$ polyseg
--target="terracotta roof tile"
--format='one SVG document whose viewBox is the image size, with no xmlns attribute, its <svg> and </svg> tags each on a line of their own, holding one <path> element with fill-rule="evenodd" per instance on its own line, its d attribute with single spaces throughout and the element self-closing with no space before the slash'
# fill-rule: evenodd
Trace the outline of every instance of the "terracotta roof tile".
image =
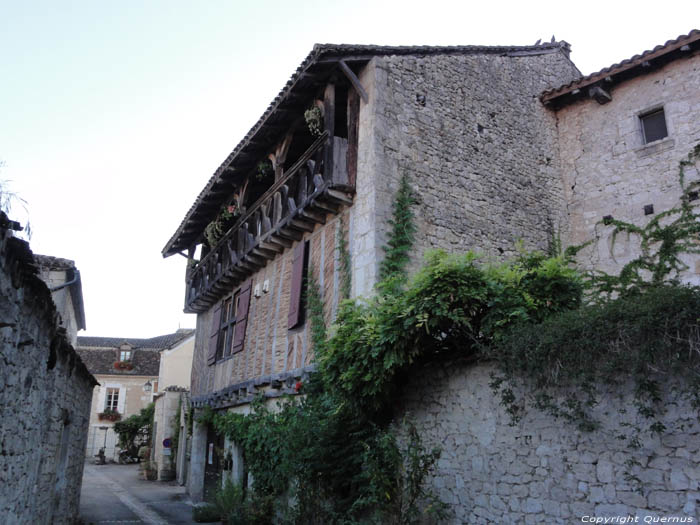
<svg viewBox="0 0 700 525">
<path fill-rule="evenodd" d="M 564 85 L 541 93 L 541 99 L 546 105 L 557 101 L 561 105 L 561 98 L 573 95 L 579 95 L 583 88 L 593 85 L 608 78 L 612 81 L 621 81 L 645 73 L 644 65 L 653 60 L 666 58 L 667 61 L 672 58 L 667 55 L 688 45 L 688 51 L 692 44 L 697 50 L 700 39 L 700 30 L 694 29 L 687 33 L 654 48 L 619 62 Z M 585 94 L 581 94 L 581 98 L 585 97 Z M 624 78 L 615 78 L 624 75 Z"/>
</svg>

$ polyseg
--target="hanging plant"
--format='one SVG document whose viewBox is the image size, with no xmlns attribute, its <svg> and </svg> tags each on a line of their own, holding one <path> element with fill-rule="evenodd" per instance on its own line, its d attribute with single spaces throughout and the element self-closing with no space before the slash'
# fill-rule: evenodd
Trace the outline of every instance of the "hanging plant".
<svg viewBox="0 0 700 525">
<path fill-rule="evenodd" d="M 255 178 L 259 181 L 265 180 L 269 177 L 274 174 L 274 171 L 272 163 L 269 159 L 261 161 L 257 164 Z"/>
<path fill-rule="evenodd" d="M 239 210 L 235 204 L 230 204 L 223 207 L 215 219 L 206 226 L 205 231 L 205 236 L 210 247 L 213 248 L 233 224 L 239 215 Z"/>
<path fill-rule="evenodd" d="M 324 125 L 323 121 L 323 117 L 320 107 L 314 106 L 304 112 L 304 117 L 310 132 L 313 136 L 319 136 L 322 134 Z"/>
</svg>

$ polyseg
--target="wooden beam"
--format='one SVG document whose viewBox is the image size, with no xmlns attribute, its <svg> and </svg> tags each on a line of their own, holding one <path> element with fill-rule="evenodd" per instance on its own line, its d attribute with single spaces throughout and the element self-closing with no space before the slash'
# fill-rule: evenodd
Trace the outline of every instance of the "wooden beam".
<svg viewBox="0 0 700 525">
<path fill-rule="evenodd" d="M 344 193 L 330 189 L 326 190 L 326 195 L 333 200 L 341 202 L 350 205 L 353 201 L 351 197 Z"/>
<path fill-rule="evenodd" d="M 346 63 L 344 60 L 340 60 L 339 64 L 342 71 L 351 83 L 353 87 L 357 92 L 365 103 L 368 103 L 368 95 L 366 91 L 362 85 L 359 79 Z"/>
<path fill-rule="evenodd" d="M 333 143 L 335 119 L 335 85 L 329 82 L 324 91 L 324 98 L 323 102 L 324 112 L 324 129 L 328 136 L 324 150 L 324 170 L 323 177 L 325 181 L 331 181 L 333 168 Z"/>
</svg>

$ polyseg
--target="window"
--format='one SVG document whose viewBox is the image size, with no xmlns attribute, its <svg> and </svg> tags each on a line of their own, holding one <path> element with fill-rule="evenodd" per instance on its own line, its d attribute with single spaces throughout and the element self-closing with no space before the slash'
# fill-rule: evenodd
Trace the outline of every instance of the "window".
<svg viewBox="0 0 700 525">
<path fill-rule="evenodd" d="M 218 341 L 217 360 L 231 355 L 233 336 L 237 319 L 237 315 L 240 301 L 240 290 L 232 296 L 226 299 L 222 305 L 220 331 Z"/>
<path fill-rule="evenodd" d="M 116 412 L 118 407 L 119 397 L 119 388 L 107 388 L 106 396 L 105 399 L 106 399 L 105 410 L 110 410 Z"/>
<path fill-rule="evenodd" d="M 640 119 L 643 141 L 646 144 L 665 138 L 668 134 L 665 118 L 664 110 L 660 108 L 639 116 Z"/>
<path fill-rule="evenodd" d="M 212 316 L 209 345 L 208 364 L 213 365 L 218 360 L 225 358 L 242 350 L 245 338 L 252 283 L 252 279 L 248 279 L 239 290 L 230 297 L 221 302 L 213 311 Z"/>
<path fill-rule="evenodd" d="M 294 328 L 300 325 L 304 322 L 304 293 L 305 281 L 304 276 L 307 274 L 309 245 L 308 241 L 302 241 L 294 248 L 291 280 L 290 303 L 288 313 L 288 329 Z"/>
<path fill-rule="evenodd" d="M 131 351 L 129 350 L 124 350 L 120 351 L 120 357 L 119 361 L 129 361 L 131 358 Z"/>
</svg>

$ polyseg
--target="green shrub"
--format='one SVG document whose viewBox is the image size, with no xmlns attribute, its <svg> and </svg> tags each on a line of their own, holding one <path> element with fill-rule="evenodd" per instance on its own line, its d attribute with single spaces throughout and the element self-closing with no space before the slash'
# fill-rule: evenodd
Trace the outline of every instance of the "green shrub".
<svg viewBox="0 0 700 525">
<path fill-rule="evenodd" d="M 192 517 L 194 522 L 201 523 L 206 523 L 217 522 L 221 520 L 221 516 L 217 509 L 214 505 L 210 504 L 203 504 L 201 505 L 197 505 L 192 507 Z"/>
<path fill-rule="evenodd" d="M 513 414 L 517 414 L 525 399 L 516 399 L 506 385 L 515 381 L 528 383 L 535 394 L 536 405 L 553 413 L 575 421 L 583 428 L 595 427 L 596 422 L 591 419 L 589 409 L 598 404 L 598 385 L 631 382 L 635 385 L 640 411 L 652 419 L 659 411 L 654 405 L 659 399 L 660 381 L 672 378 L 685 380 L 687 393 L 698 403 L 700 392 L 696 387 L 700 376 L 700 331 L 698 320 L 700 313 L 700 288 L 668 284 L 655 286 L 600 304 L 594 304 L 553 315 L 539 324 L 522 323 L 513 327 L 498 345 L 493 346 L 484 354 L 498 363 L 502 375 L 493 385 L 506 396 L 503 400 Z M 570 398 L 556 401 L 556 389 L 573 389 Z"/>
</svg>

